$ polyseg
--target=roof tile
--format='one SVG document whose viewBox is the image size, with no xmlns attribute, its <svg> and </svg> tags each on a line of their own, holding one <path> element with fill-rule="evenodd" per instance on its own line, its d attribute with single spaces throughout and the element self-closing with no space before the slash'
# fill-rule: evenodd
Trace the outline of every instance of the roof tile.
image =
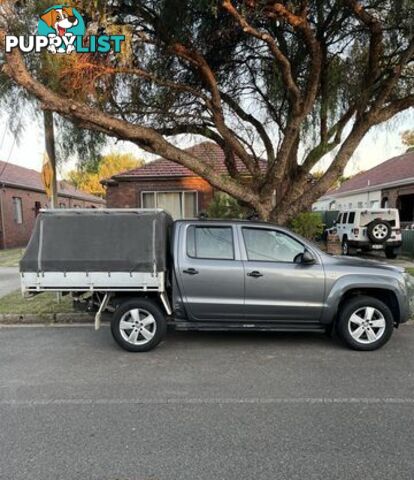
<svg viewBox="0 0 414 480">
<path fill-rule="evenodd" d="M 359 173 L 345 182 L 336 190 L 328 192 L 329 196 L 335 196 L 344 193 L 357 190 L 362 190 L 366 188 L 405 180 L 410 178 L 414 179 L 414 152 L 407 152 L 403 154 L 392 158 L 367 171 Z"/>
<path fill-rule="evenodd" d="M 197 176 L 195 173 L 183 166 L 163 158 L 159 158 L 145 164 L 144 166 L 115 175 L 113 178 L 120 179 L 123 177 L 180 177 Z M 213 166 L 216 172 L 225 175 L 229 175 L 225 163 L 225 158 L 223 150 L 217 144 L 210 142 L 204 142 L 186 149 L 187 152 L 197 157 L 205 159 L 206 164 Z M 241 173 L 247 173 L 247 169 L 240 159 L 236 158 L 236 166 Z M 264 170 L 266 166 L 266 162 L 262 160 L 261 165 Z"/>
<path fill-rule="evenodd" d="M 45 191 L 43 184 L 41 180 L 40 172 L 13 164 L 0 161 L 0 184 L 3 183 L 7 185 L 19 186 L 30 189 Z M 58 193 L 65 196 L 74 197 L 80 199 L 104 204 L 104 200 L 100 198 L 77 189 L 72 185 L 63 181 L 58 181 Z"/>
</svg>

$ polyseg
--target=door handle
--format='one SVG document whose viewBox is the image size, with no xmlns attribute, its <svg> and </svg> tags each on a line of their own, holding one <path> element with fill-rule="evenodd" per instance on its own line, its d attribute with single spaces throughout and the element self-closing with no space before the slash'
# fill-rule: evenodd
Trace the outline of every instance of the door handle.
<svg viewBox="0 0 414 480">
<path fill-rule="evenodd" d="M 191 275 L 195 275 L 199 273 L 198 270 L 197 270 L 193 268 L 187 268 L 189 269 L 184 269 L 183 272 L 184 273 Z"/>
<path fill-rule="evenodd" d="M 247 275 L 255 278 L 258 278 L 263 276 L 263 274 L 262 274 L 258 271 L 253 271 L 248 273 L 247 274 Z"/>
</svg>

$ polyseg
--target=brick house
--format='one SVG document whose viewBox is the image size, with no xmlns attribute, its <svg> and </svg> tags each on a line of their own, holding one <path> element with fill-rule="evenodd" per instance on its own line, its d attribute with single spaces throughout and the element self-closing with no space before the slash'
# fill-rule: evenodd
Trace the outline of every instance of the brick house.
<svg viewBox="0 0 414 480">
<path fill-rule="evenodd" d="M 171 213 L 175 219 L 184 218 L 193 218 L 206 209 L 214 196 L 215 190 L 208 182 L 187 168 L 165 159 L 159 158 L 138 168 L 118 174 L 101 182 L 106 188 L 107 208 L 163 208 Z M 213 165 L 216 172 L 225 175 L 229 175 L 224 160 L 223 150 L 216 144 L 211 142 L 204 142 L 187 149 L 187 151 Z M 241 173 L 246 172 L 246 168 L 239 159 L 237 166 Z"/>
<path fill-rule="evenodd" d="M 41 208 L 47 208 L 49 202 L 43 186 L 39 172 L 12 164 L 0 161 L 0 249 L 25 246 L 30 238 L 37 214 Z M 68 183 L 60 181 L 58 185 L 58 200 L 60 208 L 97 208 L 105 206 L 105 200 L 78 190 Z"/>
<path fill-rule="evenodd" d="M 398 208 L 400 213 L 400 219 L 403 225 L 414 223 L 414 151 L 409 151 L 401 155 L 392 158 L 366 171 L 359 173 L 343 183 L 339 188 L 329 191 L 314 204 L 314 210 L 342 210 L 356 208 Z"/>
</svg>

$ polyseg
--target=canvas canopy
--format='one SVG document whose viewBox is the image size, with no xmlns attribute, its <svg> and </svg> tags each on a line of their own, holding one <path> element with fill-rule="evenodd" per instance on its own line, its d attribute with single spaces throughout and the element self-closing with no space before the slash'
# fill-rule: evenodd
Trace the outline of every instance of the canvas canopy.
<svg viewBox="0 0 414 480">
<path fill-rule="evenodd" d="M 92 209 L 78 210 L 58 210 L 42 211 L 39 215 L 30 241 L 20 264 L 21 272 L 141 272 L 165 271 L 167 267 L 167 255 L 169 228 L 173 221 L 170 215 L 161 210 L 132 210 Z"/>
</svg>

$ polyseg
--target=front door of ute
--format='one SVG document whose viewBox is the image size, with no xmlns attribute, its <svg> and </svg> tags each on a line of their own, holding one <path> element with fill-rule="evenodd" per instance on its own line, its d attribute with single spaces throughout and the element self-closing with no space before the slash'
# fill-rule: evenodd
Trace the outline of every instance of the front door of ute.
<svg viewBox="0 0 414 480">
<path fill-rule="evenodd" d="M 240 239 L 244 246 L 245 286 L 245 317 L 247 321 L 268 321 L 280 323 L 317 323 L 321 316 L 324 298 L 324 270 L 317 258 L 315 264 L 308 265 L 295 263 L 295 257 L 304 252 L 305 246 L 298 240 L 284 231 L 265 227 L 243 227 L 239 231 Z"/>
</svg>

